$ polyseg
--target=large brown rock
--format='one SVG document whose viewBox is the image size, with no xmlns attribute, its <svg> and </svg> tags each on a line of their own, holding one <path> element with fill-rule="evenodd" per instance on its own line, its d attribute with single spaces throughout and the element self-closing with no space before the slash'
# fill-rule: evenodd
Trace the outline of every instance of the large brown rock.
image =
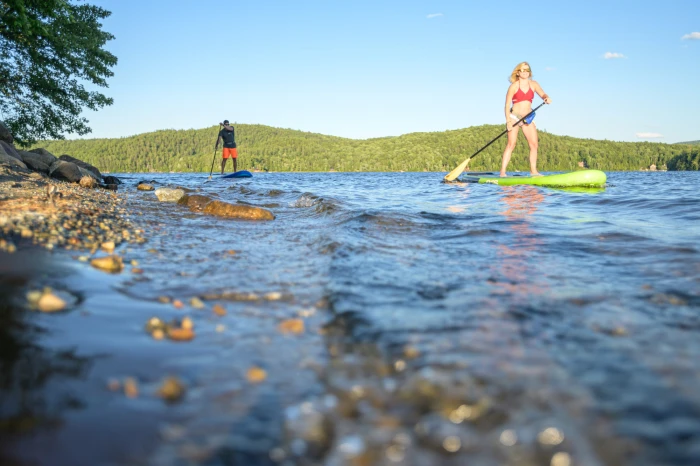
<svg viewBox="0 0 700 466">
<path fill-rule="evenodd" d="M 186 195 L 179 199 L 178 204 L 184 205 L 188 207 L 193 211 L 201 211 L 208 203 L 212 201 L 210 197 L 202 195 L 195 194 L 191 195 Z"/>
<path fill-rule="evenodd" d="M 269 210 L 257 207 L 235 204 L 231 204 L 221 201 L 217 201 L 215 200 L 208 203 L 203 210 L 204 213 L 222 217 L 252 220 L 274 220 L 274 215 Z"/>
<path fill-rule="evenodd" d="M 22 161 L 22 157 L 21 156 L 18 152 L 16 148 L 12 144 L 8 144 L 7 142 L 0 140 L 0 151 L 4 152 L 5 154 L 14 158 L 20 161 Z"/>
<path fill-rule="evenodd" d="M 43 162 L 50 166 L 58 159 L 54 155 L 47 150 L 43 148 L 38 148 L 28 151 L 38 155 Z"/>
<path fill-rule="evenodd" d="M 98 180 L 102 181 L 102 175 L 98 169 L 92 165 L 88 163 L 75 158 L 69 155 L 61 155 L 58 160 L 62 160 L 74 163 L 80 167 L 88 170 L 96 176 Z"/>
<path fill-rule="evenodd" d="M 33 170 L 41 173 L 48 174 L 51 164 L 46 164 L 44 157 L 43 157 L 36 153 L 20 150 L 18 150 L 23 162 L 27 165 L 27 167 Z"/>
<path fill-rule="evenodd" d="M 83 175 L 79 167 L 74 163 L 58 160 L 52 164 L 49 169 L 49 176 L 56 179 L 66 181 L 78 183 Z"/>
<path fill-rule="evenodd" d="M 9 144 L 13 144 L 14 140 L 13 136 L 9 130 L 3 123 L 4 122 L 0 122 L 0 140 L 5 142 Z"/>
</svg>

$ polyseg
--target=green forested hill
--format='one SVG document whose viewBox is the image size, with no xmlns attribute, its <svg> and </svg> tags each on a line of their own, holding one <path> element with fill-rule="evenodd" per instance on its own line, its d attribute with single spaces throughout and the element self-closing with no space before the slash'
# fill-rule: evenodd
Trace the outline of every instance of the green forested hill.
<svg viewBox="0 0 700 466">
<path fill-rule="evenodd" d="M 700 145 L 700 140 L 695 140 L 697 141 L 690 141 L 678 143 L 679 144 L 696 145 Z"/>
<path fill-rule="evenodd" d="M 689 151 L 685 151 L 677 156 L 669 160 L 667 164 L 669 170 L 680 171 L 696 171 L 700 170 L 700 148 L 694 148 Z"/>
<path fill-rule="evenodd" d="M 279 171 L 449 171 L 500 133 L 503 126 L 487 125 L 443 132 L 415 133 L 394 137 L 357 140 L 258 125 L 236 124 L 240 169 Z M 40 142 L 34 147 L 44 147 L 56 156 L 67 154 L 95 165 L 101 170 L 112 172 L 194 172 L 210 171 L 218 126 L 196 130 L 165 130 L 117 139 L 96 139 Z M 660 168 L 673 159 L 690 153 L 693 146 L 642 142 L 630 143 L 557 136 L 540 131 L 539 169 L 544 171 L 575 170 L 580 160 L 589 167 L 608 170 L 638 170 L 654 164 Z M 505 135 L 473 160 L 469 168 L 477 170 L 498 170 L 505 143 Z M 521 134 L 509 170 L 528 170 L 527 144 Z"/>
</svg>

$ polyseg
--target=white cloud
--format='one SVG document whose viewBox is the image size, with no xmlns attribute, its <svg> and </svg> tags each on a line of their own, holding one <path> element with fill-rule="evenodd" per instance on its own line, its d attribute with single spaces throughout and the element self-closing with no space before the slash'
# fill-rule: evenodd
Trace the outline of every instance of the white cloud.
<svg viewBox="0 0 700 466">
<path fill-rule="evenodd" d="M 635 134 L 638 138 L 649 139 L 663 138 L 664 136 L 663 135 L 659 133 L 643 132 L 640 132 Z"/>
<path fill-rule="evenodd" d="M 606 59 L 613 59 L 626 58 L 626 56 L 621 53 L 613 52 L 606 52 L 603 57 Z"/>
<path fill-rule="evenodd" d="M 553 71 L 557 68 L 551 67 L 546 67 L 545 70 L 548 71 Z"/>
<path fill-rule="evenodd" d="M 426 16 L 429 20 L 430 19 L 443 16 L 443 13 L 434 13 L 433 14 L 429 14 Z"/>
<path fill-rule="evenodd" d="M 700 40 L 700 32 L 692 32 L 692 33 L 684 35 L 681 39 L 684 40 Z"/>
</svg>

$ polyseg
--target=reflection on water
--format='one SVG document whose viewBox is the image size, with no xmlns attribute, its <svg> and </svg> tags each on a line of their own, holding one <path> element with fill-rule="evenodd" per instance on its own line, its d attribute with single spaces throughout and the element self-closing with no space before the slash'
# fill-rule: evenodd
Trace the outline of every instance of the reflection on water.
<svg viewBox="0 0 700 466">
<path fill-rule="evenodd" d="M 3 268 L 0 341 L 2 434 L 13 432 L 11 444 L 3 434 L 3 454 L 26 464 L 190 464 L 457 465 L 694 464 L 700 439 L 700 395 L 696 389 L 700 366 L 700 253 L 698 173 L 611 173 L 607 190 L 559 190 L 440 182 L 441 174 L 308 173 L 304 174 L 256 174 L 251 179 L 206 181 L 206 175 L 150 175 L 158 185 L 178 185 L 228 201 L 270 207 L 277 219 L 263 224 L 217 219 L 158 202 L 152 194 L 133 190 L 141 175 L 125 175 L 133 219 L 146 229 L 149 243 L 117 251 L 143 271 L 106 277 L 75 263 L 76 273 L 43 274 L 50 266 L 21 275 Z M 21 296 L 28 288 L 62 286 L 84 296 L 75 309 L 58 316 L 28 312 Z M 186 315 L 193 320 L 197 337 L 187 344 L 153 340 L 142 328 L 149 318 L 181 319 Z M 161 378 L 175 373 L 188 389 L 182 403 L 165 403 L 156 396 Z M 138 397 L 106 389 L 107 380 L 129 377 L 139 382 Z M 300 333 L 282 333 L 280 325 L 294 318 L 304 322 Z M 250 368 L 264 369 L 265 379 L 250 381 Z M 37 447 L 52 444 L 50 454 Z"/>
<path fill-rule="evenodd" d="M 527 301 L 529 294 L 540 294 L 546 291 L 546 285 L 537 269 L 536 252 L 541 243 L 537 238 L 537 234 L 530 226 L 539 204 L 543 202 L 545 198 L 542 190 L 531 186 L 513 186 L 502 188 L 503 194 L 499 201 L 505 204 L 505 209 L 499 212 L 508 222 L 508 229 L 512 234 L 507 244 L 501 244 L 497 246 L 497 259 L 495 263 L 500 271 L 499 275 L 505 279 L 501 281 L 493 281 L 492 285 L 500 289 L 500 293 L 509 295 L 515 301 Z"/>
</svg>

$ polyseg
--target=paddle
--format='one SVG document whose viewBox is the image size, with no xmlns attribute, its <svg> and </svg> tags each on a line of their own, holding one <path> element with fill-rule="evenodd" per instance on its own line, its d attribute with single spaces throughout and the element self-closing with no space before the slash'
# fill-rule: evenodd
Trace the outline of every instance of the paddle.
<svg viewBox="0 0 700 466">
<path fill-rule="evenodd" d="M 444 179 L 446 181 L 454 181 L 465 170 L 470 159 L 474 157 L 485 149 L 509 131 L 506 129 L 495 138 L 487 144 L 465 160 L 456 168 L 445 176 Z M 542 101 L 542 103 L 526 115 L 519 120 L 513 125 L 514 127 L 527 118 L 543 105 L 546 103 Z"/>
<path fill-rule="evenodd" d="M 214 154 L 210 171 L 210 174 L 207 180 L 207 181 L 212 179 L 213 167 L 215 162 L 216 156 L 216 154 L 218 150 L 218 134 L 220 133 L 217 133 L 217 143 L 215 146 Z M 222 125 L 220 122 L 219 128 L 219 132 L 221 131 L 221 127 Z"/>
</svg>

